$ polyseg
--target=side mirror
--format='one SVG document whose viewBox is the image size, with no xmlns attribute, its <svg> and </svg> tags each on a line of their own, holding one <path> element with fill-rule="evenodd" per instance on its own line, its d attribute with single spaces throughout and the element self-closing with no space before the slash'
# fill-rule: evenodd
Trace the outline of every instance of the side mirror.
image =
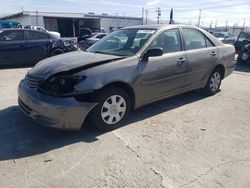
<svg viewBox="0 0 250 188">
<path fill-rule="evenodd" d="M 155 47 L 155 48 L 150 49 L 143 55 L 142 59 L 144 60 L 148 60 L 149 57 L 153 57 L 162 56 L 163 54 L 163 49 L 159 47 Z"/>
</svg>

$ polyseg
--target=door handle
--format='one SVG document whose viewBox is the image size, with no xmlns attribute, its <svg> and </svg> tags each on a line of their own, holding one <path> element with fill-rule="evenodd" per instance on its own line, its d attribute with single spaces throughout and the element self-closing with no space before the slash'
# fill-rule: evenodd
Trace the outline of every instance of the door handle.
<svg viewBox="0 0 250 188">
<path fill-rule="evenodd" d="M 212 53 L 211 51 L 211 56 L 216 56 L 217 54 L 217 53 L 213 51 Z"/>
<path fill-rule="evenodd" d="M 177 62 L 178 65 L 183 65 L 181 64 L 185 63 L 186 59 L 184 58 L 180 58 Z"/>
</svg>

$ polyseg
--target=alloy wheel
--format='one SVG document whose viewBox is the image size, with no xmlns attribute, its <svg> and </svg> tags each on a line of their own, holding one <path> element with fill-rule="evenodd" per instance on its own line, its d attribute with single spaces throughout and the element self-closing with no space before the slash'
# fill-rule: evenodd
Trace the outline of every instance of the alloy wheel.
<svg viewBox="0 0 250 188">
<path fill-rule="evenodd" d="M 221 81 L 221 76 L 219 72 L 214 72 L 214 73 L 211 78 L 210 83 L 210 87 L 211 91 L 215 92 L 216 91 L 217 91 L 220 85 Z"/>
<path fill-rule="evenodd" d="M 111 95 L 103 104 L 101 110 L 101 115 L 102 119 L 106 124 L 113 125 L 121 121 L 124 116 L 126 112 L 126 102 L 124 98 L 122 96 L 118 95 Z"/>
</svg>

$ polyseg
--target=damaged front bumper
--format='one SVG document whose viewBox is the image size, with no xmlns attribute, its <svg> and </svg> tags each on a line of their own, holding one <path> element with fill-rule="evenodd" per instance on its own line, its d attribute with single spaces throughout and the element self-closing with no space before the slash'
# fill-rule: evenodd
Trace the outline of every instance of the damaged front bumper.
<svg viewBox="0 0 250 188">
<path fill-rule="evenodd" d="M 67 98 L 63 98 L 51 97 L 43 94 L 29 87 L 26 80 L 22 80 L 19 85 L 18 92 L 18 101 L 19 105 L 23 112 L 41 124 L 47 126 L 60 129 L 73 130 L 77 130 L 81 129 L 82 125 L 88 114 L 97 104 L 96 103 L 80 102 L 75 99 L 76 98 L 71 97 Z"/>
</svg>

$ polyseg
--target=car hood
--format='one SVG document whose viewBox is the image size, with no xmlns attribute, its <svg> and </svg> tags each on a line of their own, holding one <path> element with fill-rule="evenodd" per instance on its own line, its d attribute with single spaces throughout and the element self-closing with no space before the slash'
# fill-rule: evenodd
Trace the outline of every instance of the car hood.
<svg viewBox="0 0 250 188">
<path fill-rule="evenodd" d="M 41 61 L 31 69 L 28 73 L 28 75 L 36 77 L 44 78 L 46 79 L 51 76 L 62 72 L 73 71 L 77 72 L 91 67 L 110 62 L 116 60 L 121 59 L 124 57 L 110 55 L 94 53 L 79 51 L 75 52 L 71 52 L 66 54 L 60 55 L 46 59 Z"/>
</svg>

